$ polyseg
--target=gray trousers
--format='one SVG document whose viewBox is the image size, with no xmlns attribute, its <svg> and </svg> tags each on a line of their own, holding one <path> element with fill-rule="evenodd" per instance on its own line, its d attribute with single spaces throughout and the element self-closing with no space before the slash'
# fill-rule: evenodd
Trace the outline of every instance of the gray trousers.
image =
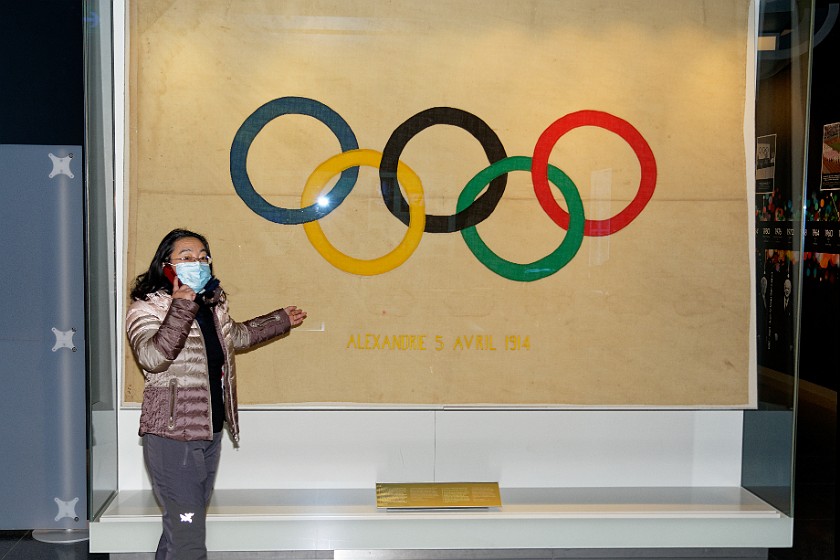
<svg viewBox="0 0 840 560">
<path fill-rule="evenodd" d="M 206 542 L 206 510 L 213 490 L 221 449 L 221 433 L 214 434 L 213 441 L 199 441 L 183 442 L 149 434 L 143 435 L 144 460 L 151 479 L 154 493 L 163 510 L 162 521 L 163 530 L 155 556 L 155 560 L 203 560 L 207 559 Z"/>
</svg>

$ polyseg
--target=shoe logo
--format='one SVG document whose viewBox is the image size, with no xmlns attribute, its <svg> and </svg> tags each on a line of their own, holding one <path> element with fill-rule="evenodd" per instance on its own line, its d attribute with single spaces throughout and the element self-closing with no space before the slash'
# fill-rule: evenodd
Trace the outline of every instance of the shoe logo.
<svg viewBox="0 0 840 560">
<path fill-rule="evenodd" d="M 180 514 L 180 519 L 182 523 L 188 523 L 192 524 L 193 520 L 194 513 L 183 513 L 185 514 Z"/>
</svg>

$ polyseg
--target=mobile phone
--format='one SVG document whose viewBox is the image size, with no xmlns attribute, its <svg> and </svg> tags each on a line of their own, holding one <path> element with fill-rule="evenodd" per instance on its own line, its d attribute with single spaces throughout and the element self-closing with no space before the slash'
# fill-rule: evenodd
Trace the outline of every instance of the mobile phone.
<svg viewBox="0 0 840 560">
<path fill-rule="evenodd" d="M 165 264 L 163 268 L 164 274 L 169 281 L 174 285 L 174 281 L 177 276 L 176 272 L 173 266 L 169 264 Z"/>
</svg>

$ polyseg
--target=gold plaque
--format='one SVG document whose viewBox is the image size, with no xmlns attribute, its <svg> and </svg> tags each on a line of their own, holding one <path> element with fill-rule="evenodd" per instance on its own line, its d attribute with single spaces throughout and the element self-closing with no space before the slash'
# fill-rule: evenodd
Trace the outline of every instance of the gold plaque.
<svg viewBox="0 0 840 560">
<path fill-rule="evenodd" d="M 376 483 L 377 508 L 424 509 L 457 508 L 474 508 L 501 507 L 501 500 L 498 482 L 462 482 L 458 483 Z"/>
</svg>

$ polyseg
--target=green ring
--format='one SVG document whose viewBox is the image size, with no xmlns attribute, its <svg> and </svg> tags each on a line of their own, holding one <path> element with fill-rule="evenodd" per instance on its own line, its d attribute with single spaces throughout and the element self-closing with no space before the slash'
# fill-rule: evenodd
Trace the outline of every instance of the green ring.
<svg viewBox="0 0 840 560">
<path fill-rule="evenodd" d="M 558 168 L 548 165 L 548 180 L 558 188 L 565 199 L 570 217 L 569 227 L 561 244 L 550 254 L 531 263 L 525 264 L 516 263 L 503 259 L 490 250 L 480 237 L 475 226 L 462 229 L 461 234 L 468 247 L 478 260 L 491 271 L 509 280 L 527 282 L 538 280 L 554 274 L 572 260 L 581 246 L 584 235 L 585 218 L 583 204 L 577 188 L 570 178 Z M 530 171 L 532 158 L 524 156 L 511 156 L 496 162 L 479 172 L 469 181 L 458 198 L 457 207 L 458 212 L 468 207 L 489 182 L 501 175 L 513 171 Z"/>
</svg>

